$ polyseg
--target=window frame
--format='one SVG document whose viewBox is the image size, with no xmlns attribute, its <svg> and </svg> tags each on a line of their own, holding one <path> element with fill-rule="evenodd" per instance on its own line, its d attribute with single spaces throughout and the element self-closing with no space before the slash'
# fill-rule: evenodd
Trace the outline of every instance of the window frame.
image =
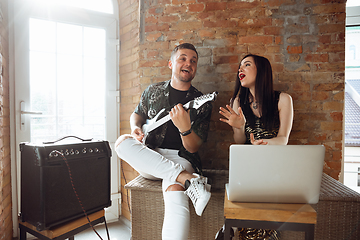
<svg viewBox="0 0 360 240">
<path fill-rule="evenodd" d="M 356 148 L 360 148 L 360 147 L 346 147 L 345 144 L 345 128 L 344 128 L 343 133 L 344 138 L 343 145 L 343 152 L 344 158 L 342 164 L 342 169 L 340 179 L 340 181 L 346 184 L 345 181 L 345 173 L 347 172 L 347 174 L 351 174 L 353 172 L 351 172 L 345 171 L 345 160 L 350 158 L 350 162 L 352 158 L 360 158 L 360 156 L 357 152 Z M 346 7 L 346 27 L 355 27 L 360 26 L 360 6 L 349 6 L 351 7 Z M 345 127 L 345 114 L 344 116 L 344 127 Z M 346 77 L 345 80 L 346 82 Z"/>
</svg>

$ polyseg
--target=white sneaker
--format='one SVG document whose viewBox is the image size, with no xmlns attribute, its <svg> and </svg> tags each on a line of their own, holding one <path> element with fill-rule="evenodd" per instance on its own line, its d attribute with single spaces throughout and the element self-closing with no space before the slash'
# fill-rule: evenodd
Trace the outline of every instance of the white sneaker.
<svg viewBox="0 0 360 240">
<path fill-rule="evenodd" d="M 184 193 L 190 198 L 194 206 L 196 214 L 199 216 L 201 216 L 211 196 L 210 189 L 211 189 L 211 185 L 207 184 L 207 178 L 202 177 L 197 175 L 197 178 L 193 178 L 189 181 L 190 180 L 186 180 L 190 182 L 189 188 L 188 186 L 187 190 Z"/>
<path fill-rule="evenodd" d="M 211 190 L 211 185 L 212 184 L 208 183 L 208 178 L 203 176 L 201 176 L 195 173 L 192 174 L 197 177 L 198 179 L 199 177 L 199 181 L 205 184 L 205 187 L 208 192 L 212 191 Z"/>
</svg>

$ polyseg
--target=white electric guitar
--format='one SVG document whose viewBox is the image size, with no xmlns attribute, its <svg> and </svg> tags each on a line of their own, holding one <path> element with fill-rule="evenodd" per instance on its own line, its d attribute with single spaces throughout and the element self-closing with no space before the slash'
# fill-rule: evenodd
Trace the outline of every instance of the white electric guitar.
<svg viewBox="0 0 360 240">
<path fill-rule="evenodd" d="M 144 144 L 146 141 L 146 139 L 149 133 L 171 119 L 169 114 L 158 120 L 158 118 L 165 110 L 166 109 L 162 109 L 155 117 L 151 119 L 152 120 L 147 119 L 145 124 L 142 127 L 143 132 L 145 135 L 142 141 Z M 211 101 L 215 101 L 218 92 L 213 92 L 213 93 L 200 96 L 188 102 L 184 105 L 183 106 L 186 110 L 190 108 L 198 109 L 201 106 L 205 103 Z"/>
</svg>

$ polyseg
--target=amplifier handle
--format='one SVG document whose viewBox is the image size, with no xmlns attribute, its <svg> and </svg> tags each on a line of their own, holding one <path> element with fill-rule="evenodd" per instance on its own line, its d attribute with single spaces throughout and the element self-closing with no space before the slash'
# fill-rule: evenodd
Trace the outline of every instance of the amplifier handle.
<svg viewBox="0 0 360 240">
<path fill-rule="evenodd" d="M 91 139 L 83 139 L 76 136 L 66 136 L 64 137 L 59 139 L 55 141 L 49 142 L 43 142 L 43 144 L 53 144 L 60 141 L 66 139 L 64 138 L 69 138 L 71 137 L 76 138 L 83 141 L 92 141 L 92 137 Z"/>
</svg>

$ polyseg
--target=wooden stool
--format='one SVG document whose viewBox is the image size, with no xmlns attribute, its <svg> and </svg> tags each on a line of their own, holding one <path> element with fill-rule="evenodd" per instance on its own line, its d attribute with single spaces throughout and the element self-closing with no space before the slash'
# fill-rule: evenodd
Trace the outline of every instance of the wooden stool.
<svg viewBox="0 0 360 240">
<path fill-rule="evenodd" d="M 44 240 L 62 240 L 67 238 L 70 240 L 74 240 L 74 235 L 91 227 L 86 217 L 81 218 L 77 219 L 59 226 L 55 228 L 41 231 L 36 230 L 36 227 L 31 224 L 24 222 L 19 221 L 20 235 L 20 240 L 26 240 L 26 234 L 29 233 L 39 239 Z M 106 231 L 107 229 L 108 231 L 104 215 L 104 210 L 102 210 L 89 215 L 88 216 L 90 221 L 93 226 L 100 223 L 105 222 Z"/>
<path fill-rule="evenodd" d="M 282 231 L 286 230 L 297 231 L 304 231 L 306 240 L 314 240 L 314 232 L 317 215 L 315 210 L 308 204 L 283 204 L 261 203 L 251 203 L 233 202 L 229 201 L 226 192 L 225 194 L 224 208 L 225 226 L 225 235 L 224 233 L 225 240 L 230 239 L 230 228 L 233 227 L 247 228 L 264 229 L 270 229 Z"/>
</svg>

